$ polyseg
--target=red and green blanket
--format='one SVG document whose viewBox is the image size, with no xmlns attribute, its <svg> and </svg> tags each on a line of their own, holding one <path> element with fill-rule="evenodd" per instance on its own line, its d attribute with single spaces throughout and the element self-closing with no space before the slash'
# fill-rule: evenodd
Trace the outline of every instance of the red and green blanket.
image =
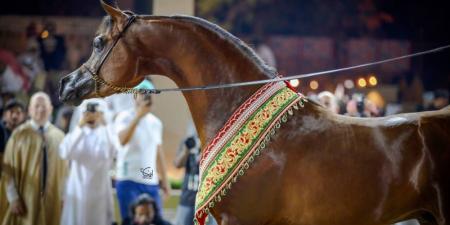
<svg viewBox="0 0 450 225">
<path fill-rule="evenodd" d="M 200 180 L 199 189 L 196 198 L 196 211 L 194 220 L 196 225 L 204 225 L 210 209 L 222 199 L 233 183 L 237 181 L 238 177 L 243 175 L 253 161 L 255 157 L 259 155 L 274 133 L 276 129 L 280 128 L 282 122 L 286 122 L 289 115 L 293 115 L 293 111 L 303 107 L 306 98 L 289 87 L 287 83 L 283 82 L 276 82 L 267 84 L 261 88 L 248 99 L 237 109 L 226 123 L 202 152 L 202 157 L 200 163 Z"/>
</svg>

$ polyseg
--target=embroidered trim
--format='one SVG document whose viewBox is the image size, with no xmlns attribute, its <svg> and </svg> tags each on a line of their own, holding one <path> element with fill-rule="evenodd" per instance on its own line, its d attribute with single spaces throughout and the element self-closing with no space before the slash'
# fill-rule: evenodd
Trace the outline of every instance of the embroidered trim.
<svg viewBox="0 0 450 225">
<path fill-rule="evenodd" d="M 275 133 L 275 130 L 281 127 L 281 123 L 287 121 L 288 115 L 293 115 L 293 109 L 297 110 L 302 107 L 307 100 L 303 95 L 295 92 L 283 82 L 270 83 L 262 87 L 239 107 L 233 114 L 224 126 L 215 136 L 202 153 L 202 158 L 200 162 L 200 176 L 201 180 L 198 192 L 196 198 L 196 211 L 194 221 L 196 225 L 203 225 L 209 212 L 209 209 L 219 202 L 226 193 L 237 180 L 238 176 L 242 176 L 254 160 L 262 151 Z"/>
</svg>

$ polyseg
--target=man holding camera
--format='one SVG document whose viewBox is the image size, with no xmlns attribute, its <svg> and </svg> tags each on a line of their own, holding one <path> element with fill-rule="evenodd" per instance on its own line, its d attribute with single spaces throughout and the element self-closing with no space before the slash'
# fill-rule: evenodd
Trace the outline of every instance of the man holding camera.
<svg viewBox="0 0 450 225">
<path fill-rule="evenodd" d="M 116 187 L 122 219 L 125 220 L 129 215 L 129 206 L 140 195 L 146 193 L 150 195 L 155 201 L 158 208 L 157 212 L 162 212 L 162 204 L 158 189 L 161 187 L 165 195 L 168 195 L 170 187 L 167 177 L 165 163 L 161 145 L 162 145 L 162 123 L 156 116 L 151 113 L 152 100 L 150 95 L 138 94 L 135 100 L 135 108 L 119 113 L 115 122 L 115 127 L 118 134 L 121 147 L 118 152 L 117 159 Z M 145 79 L 136 89 L 153 89 L 153 85 Z"/>
<path fill-rule="evenodd" d="M 62 159 L 70 160 L 70 170 L 66 185 L 66 189 L 64 195 L 64 204 L 61 224 L 70 225 L 111 224 L 112 224 L 113 214 L 113 207 L 111 181 L 109 174 L 109 170 L 112 164 L 115 152 L 114 141 L 114 137 L 108 128 L 104 118 L 104 114 L 107 108 L 106 102 L 100 99 L 85 100 L 81 106 L 83 113 L 77 127 L 65 137 L 59 149 L 59 153 Z"/>
</svg>

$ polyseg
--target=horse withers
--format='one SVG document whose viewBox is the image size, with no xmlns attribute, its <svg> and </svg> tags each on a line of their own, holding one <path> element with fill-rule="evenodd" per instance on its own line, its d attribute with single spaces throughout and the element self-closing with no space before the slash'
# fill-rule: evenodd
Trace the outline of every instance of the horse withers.
<svg viewBox="0 0 450 225">
<path fill-rule="evenodd" d="M 246 173 L 211 211 L 220 224 L 238 224 L 347 225 L 385 225 L 416 217 L 422 224 L 447 224 L 450 219 L 450 176 L 446 165 L 450 162 L 450 108 L 430 112 L 402 114 L 381 118 L 352 118 L 334 114 L 315 102 L 309 101 L 280 128 L 262 154 L 255 160 Z M 272 78 L 276 76 L 276 72 L 259 59 L 252 50 L 237 38 L 215 25 L 199 18 L 183 16 L 137 16 L 102 2 L 102 6 L 108 14 L 103 21 L 94 40 L 92 55 L 81 67 L 61 79 L 60 100 L 77 105 L 83 99 L 114 94 L 136 85 L 148 74 L 166 75 L 180 87 L 200 86 L 231 83 Z M 187 101 L 202 143 L 208 143 L 237 108 L 262 86 L 257 85 L 238 88 L 203 90 L 183 93 Z"/>
</svg>

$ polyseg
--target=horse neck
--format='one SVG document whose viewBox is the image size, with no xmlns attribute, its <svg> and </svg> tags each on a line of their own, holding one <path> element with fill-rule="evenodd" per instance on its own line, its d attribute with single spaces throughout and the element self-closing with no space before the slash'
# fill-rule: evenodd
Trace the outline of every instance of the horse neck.
<svg viewBox="0 0 450 225">
<path fill-rule="evenodd" d="M 224 84 L 255 80 L 269 79 L 268 72 L 250 56 L 226 39 L 216 33 L 197 24 L 167 18 L 156 21 L 150 20 L 147 27 L 150 31 L 146 32 L 140 31 L 141 41 L 146 43 L 142 46 L 148 46 L 152 48 L 145 64 L 150 67 L 143 71 L 144 74 L 161 74 L 169 77 L 180 87 L 207 86 L 207 85 Z M 262 85 L 202 91 L 183 92 L 201 139 L 204 143 L 212 138 L 237 108 Z M 152 37 L 158 36 L 159 38 L 146 37 L 145 33 L 151 33 Z M 155 45 L 159 50 L 154 51 Z"/>
</svg>

